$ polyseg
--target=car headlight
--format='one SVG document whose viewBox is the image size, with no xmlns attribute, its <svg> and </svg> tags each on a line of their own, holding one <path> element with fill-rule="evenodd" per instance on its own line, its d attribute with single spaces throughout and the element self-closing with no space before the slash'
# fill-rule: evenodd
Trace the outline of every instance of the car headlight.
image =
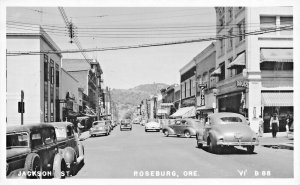
<svg viewBox="0 0 300 185">
<path fill-rule="evenodd" d="M 224 138 L 219 138 L 220 143 L 221 142 L 224 142 Z"/>
</svg>

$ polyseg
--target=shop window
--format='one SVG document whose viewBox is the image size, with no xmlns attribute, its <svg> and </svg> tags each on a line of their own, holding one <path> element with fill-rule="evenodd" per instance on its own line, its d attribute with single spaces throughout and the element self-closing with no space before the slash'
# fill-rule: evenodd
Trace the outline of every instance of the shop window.
<svg viewBox="0 0 300 185">
<path fill-rule="evenodd" d="M 48 81 L 48 72 L 49 74 L 48 69 L 48 56 L 46 55 L 44 55 L 44 81 Z"/>
<path fill-rule="evenodd" d="M 220 42 L 220 55 L 218 56 L 222 56 L 224 54 L 225 46 L 225 39 L 221 39 L 219 40 Z"/>
<path fill-rule="evenodd" d="M 261 70 L 276 71 L 284 71 L 293 70 L 293 62 L 264 62 L 260 63 L 260 68 Z"/>
<path fill-rule="evenodd" d="M 219 81 L 221 81 L 225 79 L 225 62 L 222 62 L 219 66 L 219 67 L 221 70 L 221 74 L 219 76 Z"/>
<path fill-rule="evenodd" d="M 216 77 L 212 76 L 210 76 L 210 74 L 216 69 L 214 68 L 210 69 L 209 72 L 209 79 L 210 77 L 209 82 L 209 88 L 213 88 L 216 87 Z"/>
</svg>

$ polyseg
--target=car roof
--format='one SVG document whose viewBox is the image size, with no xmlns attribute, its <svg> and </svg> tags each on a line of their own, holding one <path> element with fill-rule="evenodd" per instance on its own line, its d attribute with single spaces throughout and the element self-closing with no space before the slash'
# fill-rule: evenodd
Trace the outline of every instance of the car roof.
<svg viewBox="0 0 300 185">
<path fill-rule="evenodd" d="M 6 128 L 6 133 L 21 132 L 31 132 L 29 131 L 34 130 L 44 128 L 54 128 L 54 126 L 52 124 L 48 123 L 31 123 L 33 124 L 17 125 L 8 125 Z"/>
<path fill-rule="evenodd" d="M 237 113 L 227 112 L 221 112 L 219 113 L 215 113 L 208 116 L 210 119 L 214 119 L 215 120 L 219 119 L 223 117 L 228 117 L 232 116 L 241 118 L 243 121 L 247 119 L 242 115 Z"/>
</svg>

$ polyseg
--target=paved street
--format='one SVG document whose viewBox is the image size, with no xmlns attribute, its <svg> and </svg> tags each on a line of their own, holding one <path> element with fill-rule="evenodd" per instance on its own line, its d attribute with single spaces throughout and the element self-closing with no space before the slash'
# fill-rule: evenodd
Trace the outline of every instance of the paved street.
<svg viewBox="0 0 300 185">
<path fill-rule="evenodd" d="M 206 150 L 196 148 L 196 143 L 195 138 L 179 138 L 175 136 L 169 137 L 164 137 L 162 133 L 154 132 L 145 132 L 143 127 L 139 125 L 133 125 L 133 131 L 120 131 L 119 126 L 114 129 L 110 136 L 102 136 L 89 138 L 83 141 L 85 148 L 85 164 L 74 178 L 186 178 L 220 178 L 243 177 L 253 177 L 264 178 L 268 177 L 275 178 L 293 178 L 293 150 L 275 149 L 258 146 L 255 150 L 255 154 L 246 154 L 243 149 L 238 149 L 234 151 L 228 151 L 224 154 L 220 155 L 210 153 Z"/>
</svg>

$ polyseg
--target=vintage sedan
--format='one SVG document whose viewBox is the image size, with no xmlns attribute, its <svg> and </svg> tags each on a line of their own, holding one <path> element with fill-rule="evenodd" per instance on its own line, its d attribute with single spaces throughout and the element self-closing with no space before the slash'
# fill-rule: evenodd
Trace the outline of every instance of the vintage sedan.
<svg viewBox="0 0 300 185">
<path fill-rule="evenodd" d="M 64 178 L 66 175 L 66 163 L 62 155 L 59 153 L 56 135 L 54 126 L 50 124 L 44 123 L 39 123 L 35 124 L 19 125 L 11 126 L 7 126 L 6 133 L 6 174 L 7 178 L 40 178 L 45 177 Z"/>
<path fill-rule="evenodd" d="M 200 125 L 200 121 L 196 119 L 179 119 L 181 120 L 176 120 L 174 124 L 166 125 L 168 126 L 163 127 L 162 131 L 165 136 L 167 137 L 170 135 L 177 135 L 178 137 L 183 136 L 184 136 L 187 138 L 191 137 L 196 135 L 196 131 L 199 127 Z"/>
<path fill-rule="evenodd" d="M 161 126 L 159 122 L 158 121 L 153 119 L 149 119 L 149 122 L 145 124 L 145 132 L 149 132 L 147 131 L 152 130 L 159 132 L 161 130 Z"/>
<path fill-rule="evenodd" d="M 72 176 L 76 174 L 78 165 L 81 163 L 84 163 L 84 148 L 83 144 L 79 141 L 78 134 L 75 132 L 73 124 L 69 122 L 52 122 L 54 123 L 50 123 L 55 127 L 56 136 L 57 138 L 57 142 L 59 149 L 59 151 L 63 157 L 66 163 L 67 167 L 67 174 L 68 176 Z"/>
<path fill-rule="evenodd" d="M 254 133 L 248 125 L 246 120 L 244 116 L 236 113 L 224 112 L 219 113 L 215 113 L 208 116 L 208 119 L 197 132 L 196 138 L 197 142 L 197 145 L 200 149 L 204 145 L 209 146 L 210 151 L 213 152 L 218 153 L 222 152 L 223 147 L 228 146 L 241 146 L 247 148 L 247 153 L 253 153 L 255 146 L 259 144 L 257 135 Z"/>
<path fill-rule="evenodd" d="M 97 121 L 93 122 L 92 126 L 89 131 L 91 136 L 93 137 L 94 136 L 102 134 L 103 135 L 107 135 L 105 136 L 109 135 L 111 130 L 109 121 L 108 120 L 105 120 L 101 121 Z"/>
<path fill-rule="evenodd" d="M 123 130 L 126 129 L 132 130 L 132 125 L 129 119 L 125 119 L 127 120 L 121 120 L 120 129 L 121 132 Z"/>
</svg>

